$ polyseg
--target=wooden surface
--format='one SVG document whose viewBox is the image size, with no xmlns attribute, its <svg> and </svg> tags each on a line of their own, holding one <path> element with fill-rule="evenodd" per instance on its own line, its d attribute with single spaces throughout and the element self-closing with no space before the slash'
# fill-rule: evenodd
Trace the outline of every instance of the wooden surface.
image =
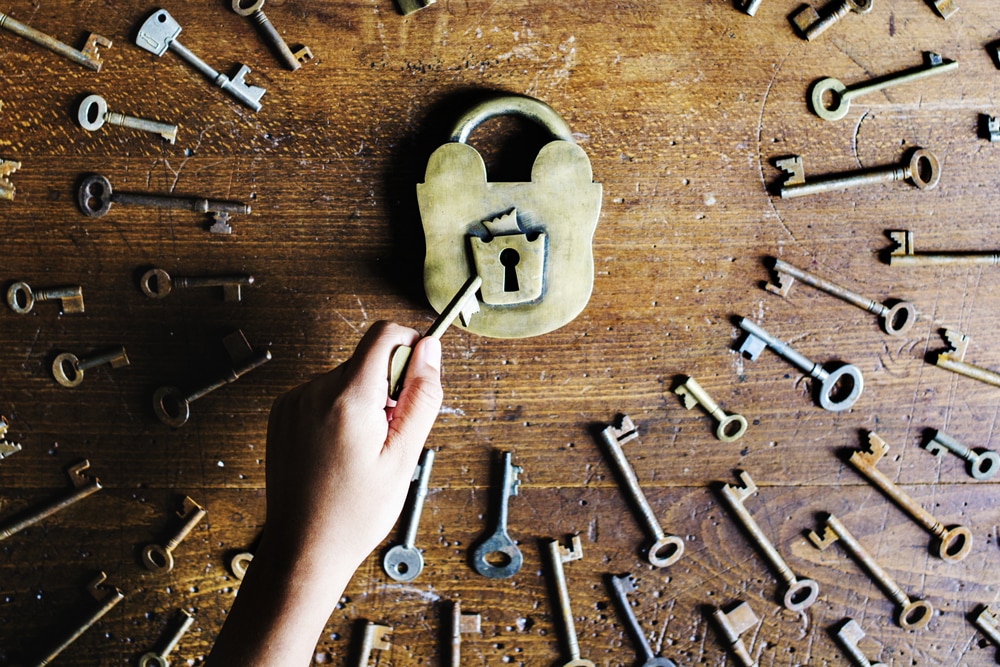
<svg viewBox="0 0 1000 667">
<path fill-rule="evenodd" d="M 178 606 L 194 611 L 197 622 L 173 655 L 175 664 L 201 663 L 239 586 L 226 569 L 229 556 L 252 545 L 263 526 L 266 412 L 275 396 L 346 358 L 370 323 L 386 317 L 423 330 L 434 317 L 421 291 L 422 238 L 414 188 L 449 123 L 482 91 L 501 90 L 537 96 L 560 112 L 589 156 L 605 198 L 594 241 L 596 281 L 588 308 L 570 325 L 537 339 L 503 341 L 452 330 L 445 336 L 445 406 L 428 443 L 439 451 L 417 540 L 428 565 L 411 585 L 388 580 L 375 553 L 359 570 L 318 643 L 316 663 L 355 664 L 360 625 L 367 619 L 394 627 L 392 648 L 372 658 L 392 667 L 444 664 L 448 601 L 482 615 L 482 634 L 464 636 L 462 665 L 562 665 L 566 660 L 543 555 L 546 540 L 580 534 L 585 558 L 565 566 L 582 654 L 599 665 L 633 665 L 634 646 L 609 598 L 608 573 L 636 575 L 635 612 L 656 650 L 680 665 L 732 663 L 708 617 L 712 607 L 746 599 L 763 621 L 745 637 L 760 665 L 847 665 L 829 629 L 848 616 L 865 628 L 864 653 L 890 665 L 992 665 L 997 652 L 970 623 L 972 611 L 998 598 L 999 485 L 972 480 L 954 455 L 937 459 L 923 449 L 929 430 L 943 429 L 971 446 L 998 448 L 999 390 L 933 367 L 945 326 L 971 336 L 968 362 L 1000 368 L 1000 276 L 995 268 L 889 268 L 886 229 L 911 229 L 919 250 L 998 250 L 999 149 L 977 135 L 980 113 L 999 113 L 1000 73 L 984 47 L 1000 33 L 994 0 L 956 0 L 961 10 L 945 22 L 926 0 L 880 0 L 866 17 L 851 15 L 812 44 L 797 37 L 788 20 L 799 0 L 765 0 L 753 19 L 725 0 L 608 3 L 464 2 L 445 0 L 405 19 L 388 0 L 323 3 L 269 0 L 267 14 L 289 41 L 308 44 L 317 57 L 295 73 L 284 71 L 252 27 L 222 0 L 167 6 L 184 28 L 180 41 L 219 70 L 250 64 L 249 82 L 268 88 L 256 115 L 213 88 L 171 52 L 159 59 L 134 46 L 134 33 L 153 7 L 136 2 L 40 3 L 12 0 L 3 11 L 76 46 L 90 29 L 114 39 L 97 74 L 6 33 L 0 34 L 0 158 L 21 160 L 15 201 L 1 203 L 4 281 L 83 285 L 87 313 L 73 317 L 44 302 L 26 316 L 0 311 L 0 407 L 23 450 L 0 463 L 0 517 L 65 493 L 64 467 L 85 456 L 106 488 L 82 503 L 0 543 L 0 664 L 15 664 L 92 608 L 83 586 L 103 569 L 126 599 L 56 662 L 68 665 L 131 665 L 159 639 Z M 903 183 L 784 202 L 767 194 L 782 178 L 774 159 L 802 154 L 808 176 L 893 163 L 915 145 L 930 148 L 944 160 L 940 187 L 925 192 Z M 768 351 L 754 363 L 738 356 L 734 316 L 749 316 L 814 360 L 850 360 L 865 373 L 865 392 L 851 411 L 830 414 L 814 404 L 804 375 Z M 232 236 L 209 235 L 199 214 L 116 206 L 102 219 L 85 218 L 75 206 L 75 184 L 85 172 L 101 172 L 121 191 L 169 191 L 249 202 L 254 213 L 233 218 Z M 625 450 L 666 532 L 685 537 L 686 555 L 664 571 L 644 564 L 646 537 L 625 500 L 594 433 L 621 411 L 632 415 L 642 435 Z M 945 563 L 928 551 L 930 537 L 846 464 L 845 453 L 862 446 L 872 429 L 892 446 L 880 468 L 945 524 L 966 524 L 974 536 L 973 552 L 961 563 Z M 524 470 L 521 494 L 510 502 L 510 530 L 526 557 L 519 575 L 501 582 L 480 578 L 467 564 L 467 550 L 485 530 L 492 510 L 491 463 L 497 450 L 510 450 Z M 239 327 L 275 360 L 194 404 L 189 425 L 173 431 L 153 418 L 150 396 L 163 383 L 191 386 L 224 361 L 220 337 Z M 893 625 L 891 603 L 838 545 L 820 553 L 804 537 L 823 511 L 836 513 L 911 597 L 930 600 L 936 611 L 928 629 L 909 633 Z M 907 336 L 891 339 L 872 315 L 799 284 L 784 299 L 764 291 L 767 256 L 779 256 L 871 297 L 910 299 L 922 317 Z M 860 99 L 842 122 L 821 122 L 805 106 L 807 86 L 824 75 L 851 83 L 917 65 L 927 49 L 962 63 L 957 73 Z M 717 487 L 748 470 L 761 489 L 746 505 L 797 575 L 820 582 L 820 599 L 803 614 L 782 610 L 778 578 L 720 503 Z M 155 303 L 139 293 L 136 278 L 149 265 L 179 275 L 246 270 L 258 280 L 235 305 L 206 290 L 177 292 Z M 76 105 L 90 91 L 103 94 L 114 111 L 181 123 L 177 144 L 113 126 L 91 134 L 75 124 Z M 524 177 L 541 139 L 518 142 L 519 123 L 497 120 L 473 135 L 497 179 Z M 167 534 L 180 496 L 190 494 L 209 514 L 176 552 L 177 565 L 169 575 L 151 575 L 137 563 L 140 547 Z M 703 410 L 685 411 L 672 388 L 690 373 L 723 405 L 752 421 L 744 439 L 722 444 Z M 57 386 L 48 369 L 58 351 L 86 352 L 124 344 L 132 366 L 90 371 L 76 390 Z"/>
</svg>

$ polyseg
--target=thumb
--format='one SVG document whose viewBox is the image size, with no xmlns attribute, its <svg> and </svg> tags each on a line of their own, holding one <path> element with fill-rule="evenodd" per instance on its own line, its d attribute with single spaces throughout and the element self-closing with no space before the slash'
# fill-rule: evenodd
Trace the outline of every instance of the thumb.
<svg viewBox="0 0 1000 667">
<path fill-rule="evenodd" d="M 440 340 L 429 336 L 420 339 L 415 346 L 404 377 L 402 389 L 392 413 L 386 445 L 388 449 L 400 448 L 417 452 L 423 445 L 438 415 L 443 398 L 443 391 L 440 380 L 441 350 Z"/>
</svg>

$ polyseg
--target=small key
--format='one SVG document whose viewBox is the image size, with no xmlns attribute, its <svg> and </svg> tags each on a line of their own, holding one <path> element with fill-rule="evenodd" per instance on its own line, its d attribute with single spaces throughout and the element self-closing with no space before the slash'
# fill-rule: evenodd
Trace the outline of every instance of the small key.
<svg viewBox="0 0 1000 667">
<path fill-rule="evenodd" d="M 868 553 L 857 540 L 834 515 L 828 514 L 825 521 L 825 527 L 822 535 L 810 530 L 806 537 L 819 549 L 824 550 L 839 539 L 852 557 L 858 562 L 871 578 L 886 594 L 896 606 L 896 623 L 904 629 L 913 630 L 920 629 L 928 624 L 933 614 L 933 609 L 929 602 L 921 600 L 912 601 L 896 584 L 889 575 Z"/>
<path fill-rule="evenodd" d="M 250 0 L 250 5 L 244 6 L 247 0 L 232 0 L 232 8 L 238 14 L 245 17 L 249 16 L 254 23 L 256 23 L 265 38 L 277 52 L 280 60 L 292 71 L 299 69 L 303 63 L 313 58 L 313 54 L 309 48 L 304 46 L 293 52 L 264 13 L 262 9 L 265 0 Z"/>
<path fill-rule="evenodd" d="M 989 606 L 983 606 L 973 621 L 974 625 L 996 646 L 1000 649 L 1000 616 Z"/>
<path fill-rule="evenodd" d="M 754 361 L 764 348 L 768 347 L 813 378 L 819 380 L 817 395 L 819 405 L 828 411 L 841 411 L 849 409 L 859 398 L 863 390 L 863 376 L 858 368 L 850 364 L 844 364 L 831 371 L 825 370 L 821 364 L 812 362 L 785 343 L 775 338 L 747 318 L 740 318 L 739 325 L 747 334 L 739 349 L 739 353 Z M 837 387 L 843 381 L 848 387 Z"/>
<path fill-rule="evenodd" d="M 400 12 L 404 15 L 408 15 L 433 4 L 435 4 L 436 0 L 397 0 Z"/>
<path fill-rule="evenodd" d="M 806 40 L 811 41 L 835 24 L 842 18 L 851 12 L 863 15 L 869 13 L 873 6 L 873 0 L 836 0 L 833 8 L 825 17 L 821 18 L 818 12 L 811 6 L 804 7 L 791 17 L 792 22 Z"/>
<path fill-rule="evenodd" d="M 72 353 L 61 353 L 54 360 L 52 366 L 52 373 L 57 382 L 65 387 L 75 387 L 81 384 L 86 370 L 109 363 L 112 368 L 119 368 L 130 364 L 124 347 L 120 346 L 100 354 L 91 356 L 82 360 Z"/>
<path fill-rule="evenodd" d="M 207 287 L 222 287 L 224 300 L 239 302 L 242 297 L 242 287 L 254 284 L 254 277 L 246 274 L 194 277 L 178 276 L 172 278 L 164 269 L 154 268 L 145 272 L 140 279 L 140 289 L 148 297 L 156 299 L 165 298 L 174 288 L 179 289 Z"/>
<path fill-rule="evenodd" d="M 451 629 L 451 658 L 450 663 L 451 667 L 460 667 L 461 663 L 460 659 L 461 651 L 461 635 L 471 633 L 481 634 L 481 618 L 480 614 L 462 613 L 460 601 L 456 600 L 452 604 Z"/>
<path fill-rule="evenodd" d="M 886 667 L 885 663 L 871 663 L 861 651 L 858 647 L 858 642 L 865 636 L 864 632 L 855 620 L 849 618 L 843 623 L 833 635 L 838 642 L 853 664 L 857 667 Z"/>
<path fill-rule="evenodd" d="M 358 663 L 358 667 L 368 667 L 371 654 L 373 650 L 385 651 L 389 649 L 391 645 L 391 635 L 392 629 L 388 626 L 375 624 L 371 622 L 367 622 L 365 628 L 363 637 L 361 655 Z"/>
<path fill-rule="evenodd" d="M 95 579 L 87 585 L 87 591 L 100 605 L 84 618 L 80 625 L 58 640 L 51 649 L 47 649 L 45 653 L 34 660 L 33 665 L 41 666 L 49 664 L 99 620 L 118 604 L 124 597 L 124 593 L 120 589 L 103 585 L 108 576 L 102 570 Z"/>
<path fill-rule="evenodd" d="M 889 239 L 895 244 L 890 253 L 890 266 L 938 266 L 961 265 L 980 265 L 993 266 L 1000 265 L 1000 252 L 958 252 L 936 253 L 915 253 L 912 232 L 904 230 L 896 230 L 888 232 Z"/>
<path fill-rule="evenodd" d="M 874 432 L 869 432 L 869 448 L 853 452 L 849 460 L 853 467 L 894 502 L 937 540 L 937 556 L 950 562 L 962 561 L 969 553 L 972 546 L 972 536 L 969 529 L 960 525 L 947 528 L 901 489 L 875 466 L 890 449 L 886 442 Z"/>
<path fill-rule="evenodd" d="M 83 499 L 103 488 L 97 477 L 82 474 L 90 465 L 89 461 L 85 459 L 67 467 L 66 473 L 73 488 L 70 493 L 62 497 L 54 499 L 19 514 L 0 525 L 0 540 L 5 539 L 33 525 Z"/>
<path fill-rule="evenodd" d="M 65 57 L 80 65 L 99 72 L 103 63 L 98 52 L 98 47 L 109 48 L 113 45 L 111 40 L 95 33 L 89 33 L 83 49 L 79 51 L 27 25 L 20 22 L 5 14 L 0 13 L 0 28 L 4 28 L 49 50 Z"/>
<path fill-rule="evenodd" d="M 622 445 L 638 437 L 638 430 L 628 415 L 623 415 L 617 425 L 609 425 L 602 430 L 601 437 L 606 446 L 610 458 L 617 469 L 631 502 L 639 512 L 641 520 L 654 541 L 646 553 L 647 561 L 655 567 L 667 567 L 680 559 L 684 552 L 683 538 L 665 533 L 640 486 L 635 472 L 625 456 Z"/>
<path fill-rule="evenodd" d="M 745 13 L 752 17 L 755 15 L 762 1 L 763 0 L 746 0 L 743 9 Z"/>
<path fill-rule="evenodd" d="M 888 88 L 924 79 L 933 76 L 953 71 L 959 67 L 957 61 L 944 61 L 938 53 L 925 52 L 925 65 L 894 74 L 876 78 L 864 84 L 848 87 L 836 78 L 824 78 L 813 85 L 809 101 L 810 108 L 819 117 L 829 121 L 840 120 L 848 114 L 851 101 L 856 98 Z M 827 106 L 825 99 L 829 92 L 832 100 L 831 106 Z"/>
<path fill-rule="evenodd" d="M 35 291 L 25 282 L 15 282 L 7 291 L 7 305 L 17 314 L 27 314 L 32 310 L 35 302 L 40 302 L 54 300 L 60 301 L 62 314 L 84 314 L 85 308 L 81 286 L 63 286 L 47 288 Z"/>
<path fill-rule="evenodd" d="M 21 167 L 21 162 L 10 160 L 0 160 L 0 199 L 13 200 L 16 190 L 16 188 L 9 177 Z"/>
<path fill-rule="evenodd" d="M 89 131 L 95 131 L 99 129 L 106 123 L 158 134 L 164 139 L 168 140 L 171 144 L 175 143 L 178 126 L 108 111 L 107 103 L 103 97 L 94 94 L 88 96 L 82 101 L 78 110 L 77 120 L 81 127 Z"/>
<path fill-rule="evenodd" d="M 573 535 L 570 548 L 562 547 L 557 540 L 548 541 L 548 554 L 552 571 L 555 581 L 558 598 L 558 611 L 562 620 L 567 648 L 570 658 L 562 667 L 595 667 L 594 663 L 580 657 L 580 651 L 573 617 L 571 609 L 567 584 L 564 573 L 563 563 L 581 559 L 583 555 L 581 541 L 579 535 Z"/>
<path fill-rule="evenodd" d="M 520 484 L 519 476 L 524 471 L 521 467 L 511 464 L 511 452 L 503 452 L 500 457 L 501 462 L 500 499 L 494 531 L 475 546 L 471 558 L 474 569 L 478 574 L 490 578 L 509 578 L 520 570 L 522 563 L 522 554 L 515 542 L 511 539 L 507 531 L 509 498 L 517 495 Z"/>
<path fill-rule="evenodd" d="M 1000 118 L 992 116 L 988 114 L 981 114 L 980 117 L 981 121 L 981 125 L 985 130 L 985 137 L 992 143 L 1000 142 Z"/>
<path fill-rule="evenodd" d="M 180 640 L 189 629 L 194 622 L 194 617 L 190 613 L 183 609 L 179 609 L 178 614 L 180 622 L 177 626 L 162 644 L 159 649 L 143 654 L 140 658 L 138 663 L 139 667 L 168 667 L 169 663 L 166 658 L 169 653 L 176 647 Z"/>
<path fill-rule="evenodd" d="M 147 544 L 142 550 L 141 561 L 144 567 L 149 571 L 161 574 L 171 571 L 174 566 L 173 551 L 187 536 L 206 514 L 206 510 L 189 497 L 185 496 L 182 501 L 181 509 L 176 512 L 183 523 L 162 546 L 156 543 Z"/>
<path fill-rule="evenodd" d="M 10 442 L 6 439 L 7 432 L 9 427 L 9 423 L 5 417 L 0 416 L 0 460 L 8 457 L 13 454 L 22 450 L 22 446 L 18 443 Z"/>
<path fill-rule="evenodd" d="M 935 9 L 943 19 L 949 19 L 954 13 L 958 11 L 958 7 L 954 4 L 953 0 L 934 0 L 934 7 Z"/>
<path fill-rule="evenodd" d="M 461 316 L 461 321 L 467 325 L 473 314 L 479 311 L 479 303 L 476 293 L 482 285 L 482 279 L 477 274 L 469 279 L 435 321 L 424 336 L 431 336 L 440 339 L 444 332 L 457 317 Z M 412 351 L 410 346 L 400 345 L 393 351 L 390 361 L 389 378 L 390 398 L 397 399 L 401 390 L 407 367 Z"/>
<path fill-rule="evenodd" d="M 433 449 L 424 449 L 419 462 L 415 469 L 411 482 L 415 483 L 405 535 L 403 543 L 395 545 L 386 552 L 383 559 L 383 567 L 386 573 L 396 581 L 409 582 L 416 578 L 421 572 L 424 566 L 422 554 L 414 545 L 420 517 L 427 494 L 429 479 L 435 455 Z"/>
<path fill-rule="evenodd" d="M 636 617 L 628 598 L 628 593 L 637 591 L 635 580 L 632 575 L 624 575 L 618 576 L 614 575 L 610 577 L 612 593 L 625 621 L 627 627 L 639 646 L 636 665 L 640 667 L 676 667 L 675 662 L 662 657 L 656 656 Z"/>
<path fill-rule="evenodd" d="M 990 370 L 964 362 L 964 357 L 968 348 L 969 338 L 965 335 L 955 330 L 945 330 L 944 335 L 950 346 L 949 350 L 938 355 L 936 362 L 937 366 L 961 375 L 995 386 L 1000 386 L 1000 374 Z"/>
<path fill-rule="evenodd" d="M 897 336 L 907 333 L 917 319 L 917 311 L 911 302 L 899 302 L 891 306 L 864 297 L 809 272 L 793 266 L 779 259 L 774 259 L 774 266 L 777 277 L 776 283 L 767 283 L 766 290 L 782 297 L 786 297 L 796 278 L 802 282 L 841 299 L 866 311 L 877 315 L 881 320 L 883 329 L 887 334 Z"/>
<path fill-rule="evenodd" d="M 713 610 L 713 617 L 728 647 L 744 667 L 755 667 L 756 662 L 750 655 L 741 637 L 742 634 L 761 621 L 755 614 L 747 602 L 742 601 L 728 612 L 724 612 L 720 607 Z"/>
<path fill-rule="evenodd" d="M 223 338 L 223 344 L 232 362 L 232 369 L 200 388 L 186 394 L 174 386 L 162 386 L 154 392 L 153 401 L 154 414 L 166 425 L 178 428 L 184 425 L 190 417 L 190 404 L 217 389 L 238 379 L 258 367 L 271 360 L 272 356 L 270 350 L 257 351 L 252 348 L 241 329 Z"/>
<path fill-rule="evenodd" d="M 940 163 L 933 153 L 924 149 L 916 149 L 911 151 L 909 160 L 897 165 L 862 171 L 822 177 L 806 182 L 802 157 L 796 156 L 775 161 L 776 167 L 790 174 L 780 189 L 780 196 L 784 199 L 837 191 L 863 186 L 909 180 L 921 190 L 933 189 L 940 182 Z"/>
<path fill-rule="evenodd" d="M 266 91 L 263 87 L 247 85 L 243 79 L 252 70 L 242 63 L 235 76 L 230 78 L 216 71 L 186 48 L 176 39 L 181 31 L 181 25 L 165 10 L 159 9 L 147 18 L 137 33 L 136 45 L 160 57 L 169 49 L 173 49 L 180 57 L 210 80 L 217 86 L 254 111 L 259 111 L 261 107 L 260 100 Z"/>
<path fill-rule="evenodd" d="M 972 450 L 942 431 L 938 430 L 931 441 L 925 445 L 925 449 L 940 458 L 946 451 L 950 451 L 969 463 L 968 469 L 969 475 L 978 480 L 987 480 L 993 477 L 1000 467 L 1000 456 L 997 452 L 986 449 Z"/>
<path fill-rule="evenodd" d="M 230 561 L 230 571 L 236 579 L 242 581 L 246 574 L 248 568 L 254 557 L 252 553 L 248 552 L 240 552 L 233 556 Z"/>
<path fill-rule="evenodd" d="M 726 442 L 735 441 L 744 435 L 748 427 L 748 422 L 741 414 L 728 414 L 714 401 L 693 377 L 688 376 L 683 383 L 674 390 L 675 394 L 681 396 L 686 409 L 690 409 L 699 404 L 706 409 L 717 422 L 716 435 L 717 439 Z"/>
</svg>

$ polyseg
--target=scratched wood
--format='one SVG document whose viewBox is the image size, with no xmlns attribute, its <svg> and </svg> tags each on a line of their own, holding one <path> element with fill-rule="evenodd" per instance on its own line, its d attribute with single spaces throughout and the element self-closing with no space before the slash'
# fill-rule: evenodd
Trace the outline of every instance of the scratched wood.
<svg viewBox="0 0 1000 667">
<path fill-rule="evenodd" d="M 427 568 L 412 584 L 396 584 L 380 568 L 382 548 L 363 564 L 318 642 L 315 664 L 356 664 L 360 630 L 367 619 L 393 626 L 392 648 L 372 659 L 393 666 L 445 664 L 450 600 L 483 617 L 481 635 L 464 635 L 462 665 L 559 665 L 567 661 L 544 553 L 546 540 L 580 534 L 585 558 L 565 566 L 582 655 L 602 666 L 633 664 L 636 651 L 608 593 L 609 574 L 635 574 L 634 609 L 655 650 L 681 665 L 732 662 L 709 619 L 712 608 L 747 599 L 763 622 L 744 635 L 752 654 L 764 665 L 846 665 L 830 630 L 847 616 L 862 624 L 866 656 L 888 664 L 992 665 L 997 652 L 970 623 L 974 611 L 999 595 L 1000 482 L 975 482 L 957 457 L 935 458 L 922 447 L 938 428 L 973 446 L 998 449 L 999 390 L 933 367 L 947 327 L 971 336 L 967 362 L 1000 368 L 1000 277 L 995 268 L 889 268 L 887 230 L 913 230 L 918 251 L 1000 250 L 994 203 L 1000 184 L 1000 152 L 979 135 L 982 114 L 999 114 L 1000 72 L 985 47 L 1000 36 L 994 0 L 957 0 L 959 14 L 944 22 L 928 0 L 887 0 L 862 17 L 852 15 L 811 44 L 796 36 L 788 20 L 798 0 L 766 0 L 752 19 L 725 0 L 608 3 L 462 2 L 444 0 L 405 19 L 388 0 L 328 4 L 270 0 L 267 15 L 290 42 L 308 44 L 317 57 L 295 73 L 285 71 L 228 1 L 167 6 L 183 27 L 180 42 L 224 73 L 243 61 L 267 92 L 256 115 L 211 87 L 172 53 L 157 59 L 131 43 L 150 7 L 135 2 L 39 3 L 13 0 L 3 11 L 76 46 L 91 29 L 115 40 L 97 75 L 6 33 L 0 35 L 0 158 L 21 160 L 15 199 L 1 204 L 4 284 L 83 284 L 87 314 L 73 317 L 44 302 L 25 317 L 1 311 L 0 411 L 25 449 L 0 463 L 0 518 L 66 492 L 65 466 L 86 457 L 105 488 L 80 504 L 0 543 L 0 665 L 13 665 L 38 650 L 91 607 L 84 586 L 102 569 L 127 597 L 57 662 L 69 665 L 132 665 L 160 636 L 178 606 L 194 611 L 197 622 L 174 653 L 175 664 L 203 663 L 239 585 L 226 568 L 233 553 L 252 547 L 264 520 L 265 417 L 273 397 L 348 356 L 361 333 L 380 318 L 426 328 L 434 317 L 420 292 L 421 236 L 414 186 L 453 119 L 485 89 L 539 96 L 563 115 L 589 156 L 605 197 L 594 244 L 596 282 L 589 306 L 573 323 L 540 338 L 503 342 L 452 330 L 445 338 L 445 405 L 428 444 L 439 451 L 418 536 Z M 810 176 L 889 164 L 920 145 L 942 157 L 942 183 L 928 192 L 903 183 L 787 201 L 771 195 L 783 178 L 774 161 L 798 153 Z M 804 375 L 768 351 L 753 362 L 738 356 L 737 316 L 749 316 L 814 360 L 849 360 L 865 372 L 865 392 L 853 409 L 836 415 L 817 408 Z M 104 218 L 86 218 L 76 207 L 76 184 L 92 171 L 104 174 L 119 191 L 167 191 L 248 202 L 254 213 L 232 218 L 232 236 L 209 235 L 202 216 L 115 205 Z M 642 435 L 625 450 L 665 530 L 685 539 L 685 557 L 664 571 L 644 563 L 647 537 L 621 492 L 595 433 L 621 411 L 632 415 Z M 510 450 L 524 470 L 522 491 L 510 504 L 510 529 L 526 557 L 519 575 L 501 582 L 479 578 L 468 565 L 468 549 L 487 529 L 493 510 L 491 467 L 496 450 Z M 932 554 L 930 537 L 845 462 L 871 430 L 886 438 L 891 452 L 878 466 L 946 525 L 968 525 L 975 543 L 967 560 L 947 564 Z M 238 328 L 275 360 L 192 405 L 192 422 L 177 431 L 162 426 L 152 414 L 150 395 L 161 384 L 192 387 L 222 364 L 221 337 Z M 766 258 L 779 256 L 873 298 L 911 300 L 922 316 L 906 337 L 887 337 L 874 316 L 799 284 L 784 298 L 766 292 Z M 929 49 L 961 63 L 957 73 L 858 100 L 842 122 L 821 122 L 805 106 L 810 83 L 832 75 L 849 84 L 916 65 Z M 797 575 L 819 582 L 820 599 L 803 614 L 783 610 L 781 582 L 721 504 L 718 488 L 747 469 L 761 489 L 746 505 Z M 935 606 L 929 629 L 909 633 L 893 624 L 893 604 L 838 544 L 820 552 L 804 537 L 826 511 L 838 515 L 908 595 Z M 500 119 L 473 135 L 495 179 L 523 179 L 544 137 L 514 121 Z M 177 275 L 239 271 L 257 278 L 238 305 L 199 289 L 151 302 L 138 291 L 137 278 L 150 265 Z M 87 93 L 101 93 L 114 111 L 181 123 L 176 146 L 117 126 L 88 134 L 74 122 L 78 103 Z M 207 508 L 207 518 L 178 549 L 174 571 L 155 576 L 139 566 L 140 548 L 169 532 L 180 498 L 187 493 Z M 685 411 L 672 389 L 690 374 L 729 410 L 747 415 L 752 428 L 736 443 L 720 443 L 704 411 Z M 62 350 L 80 355 L 120 343 L 128 349 L 130 367 L 89 371 L 81 387 L 63 390 L 49 376 L 50 361 Z"/>
</svg>

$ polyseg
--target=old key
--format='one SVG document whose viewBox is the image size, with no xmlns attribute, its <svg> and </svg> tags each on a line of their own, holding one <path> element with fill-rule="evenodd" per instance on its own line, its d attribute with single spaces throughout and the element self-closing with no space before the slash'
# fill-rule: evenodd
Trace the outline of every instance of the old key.
<svg viewBox="0 0 1000 667">
<path fill-rule="evenodd" d="M 414 545 L 420 517 L 427 493 L 429 479 L 433 464 L 435 453 L 433 449 L 424 449 L 411 481 L 415 483 L 411 504 L 410 513 L 406 520 L 406 530 L 403 543 L 395 545 L 387 551 L 383 559 L 383 568 L 388 575 L 396 581 L 409 582 L 416 578 L 421 572 L 424 566 L 422 554 Z"/>
<path fill-rule="evenodd" d="M 520 482 L 519 477 L 523 469 L 511 463 L 511 452 L 502 452 L 501 457 L 502 472 L 500 483 L 500 497 L 495 530 L 475 546 L 471 556 L 473 566 L 477 573 L 488 578 L 509 578 L 520 570 L 522 563 L 522 553 L 507 531 L 509 497 L 517 495 Z"/>
</svg>

